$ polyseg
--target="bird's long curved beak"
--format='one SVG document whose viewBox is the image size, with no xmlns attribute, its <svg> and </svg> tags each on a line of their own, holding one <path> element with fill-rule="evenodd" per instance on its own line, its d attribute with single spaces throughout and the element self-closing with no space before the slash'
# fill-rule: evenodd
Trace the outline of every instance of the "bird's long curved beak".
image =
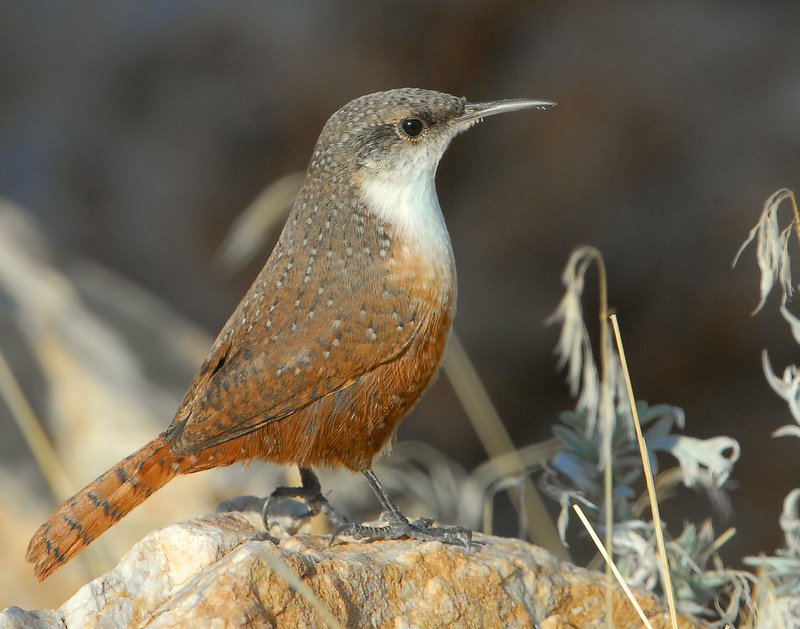
<svg viewBox="0 0 800 629">
<path fill-rule="evenodd" d="M 549 100 L 531 99 L 507 99 L 501 100 L 466 104 L 464 113 L 455 120 L 457 124 L 466 123 L 472 123 L 486 117 L 498 114 L 532 108 L 542 108 L 555 106 L 557 103 Z"/>
</svg>

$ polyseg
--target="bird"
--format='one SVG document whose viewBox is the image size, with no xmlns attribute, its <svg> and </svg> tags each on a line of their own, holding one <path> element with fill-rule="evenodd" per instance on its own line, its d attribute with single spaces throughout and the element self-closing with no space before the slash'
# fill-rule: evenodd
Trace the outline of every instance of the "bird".
<svg viewBox="0 0 800 629">
<path fill-rule="evenodd" d="M 462 527 L 435 527 L 429 518 L 410 522 L 386 493 L 372 469 L 373 459 L 387 449 L 400 420 L 409 412 L 436 375 L 455 314 L 456 274 L 453 252 L 433 182 L 439 161 L 453 138 L 487 116 L 556 104 L 544 99 L 513 99 L 471 103 L 464 98 L 419 88 L 402 88 L 369 94 L 350 101 L 328 118 L 318 138 L 301 188 L 270 257 L 221 330 L 166 430 L 62 503 L 32 537 L 26 556 L 41 581 L 176 476 L 257 459 L 300 466 L 301 487 L 276 489 L 264 505 L 265 520 L 273 498 L 288 495 L 305 498 L 311 512 L 325 511 L 339 527 L 332 536 L 347 535 L 366 540 L 408 538 L 468 545 L 472 533 Z M 313 468 L 341 466 L 363 474 L 384 510 L 385 527 L 350 523 L 326 501 Z"/>
</svg>

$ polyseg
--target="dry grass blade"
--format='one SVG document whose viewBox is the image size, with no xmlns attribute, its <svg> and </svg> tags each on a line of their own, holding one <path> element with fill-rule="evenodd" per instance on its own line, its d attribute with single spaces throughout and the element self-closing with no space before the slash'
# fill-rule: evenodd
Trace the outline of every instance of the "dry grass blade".
<svg viewBox="0 0 800 629">
<path fill-rule="evenodd" d="M 12 416 L 31 452 L 53 496 L 59 501 L 72 493 L 72 485 L 67 472 L 40 421 L 28 402 L 24 393 L 3 354 L 0 350 L 0 395 L 6 403 Z M 89 574 L 99 574 L 110 566 L 110 554 L 105 544 L 99 543 L 82 556 Z"/>
<path fill-rule="evenodd" d="M 544 441 L 519 448 L 508 453 L 493 457 L 474 468 L 470 475 L 478 487 L 484 489 L 501 478 L 511 476 L 519 472 L 520 462 L 526 470 L 539 467 L 551 459 L 562 447 L 561 441 L 554 437 Z"/>
<path fill-rule="evenodd" d="M 497 411 L 491 401 L 478 375 L 457 335 L 452 332 L 442 363 L 444 370 L 490 459 L 502 456 L 506 457 L 507 470 L 514 469 L 513 474 L 520 475 L 525 473 L 525 468 L 518 455 Z M 524 497 L 523 504 L 527 511 L 525 518 L 529 525 L 529 531 L 533 542 L 546 548 L 560 558 L 568 560 L 569 556 L 561 543 L 556 527 L 550 518 L 539 493 L 530 480 L 526 479 L 524 483 Z"/>
<path fill-rule="evenodd" d="M 610 343 L 610 332 L 608 323 L 607 274 L 605 263 L 601 252 L 593 246 L 584 245 L 574 248 L 561 277 L 566 291 L 558 307 L 548 321 L 561 323 L 561 332 L 556 350 L 560 366 L 568 365 L 568 379 L 573 397 L 580 392 L 576 406 L 588 415 L 587 434 L 592 434 L 597 427 L 601 437 L 600 459 L 599 464 L 604 471 L 605 537 L 606 550 L 609 556 L 613 556 L 613 470 L 612 443 L 615 426 L 614 398 L 618 372 Z M 585 285 L 585 276 L 593 262 L 598 270 L 600 375 L 594 360 L 592 346 L 584 319 L 581 303 Z M 608 618 L 613 614 L 611 592 L 608 587 L 606 601 Z M 612 577 L 608 574 L 609 584 Z"/>
<path fill-rule="evenodd" d="M 217 251 L 217 262 L 228 271 L 235 271 L 247 264 L 264 244 L 271 229 L 280 224 L 292 206 L 303 181 L 304 172 L 292 172 L 271 183 L 259 195 L 237 218 Z"/>
<path fill-rule="evenodd" d="M 613 561 L 606 551 L 603 543 L 588 520 L 578 504 L 573 504 L 573 508 L 577 514 L 590 536 L 612 572 L 643 622 L 648 629 L 653 629 L 652 625 L 649 621 L 641 607 Z"/>
<path fill-rule="evenodd" d="M 59 457 L 35 413 L 29 404 L 22 390 L 1 350 L 0 353 L 0 394 L 6 403 L 16 424 L 20 430 L 34 457 L 53 495 L 59 499 L 71 494 L 71 485 L 68 474 L 60 462 Z"/>
<path fill-rule="evenodd" d="M 667 599 L 671 623 L 674 629 L 678 629 L 677 613 L 673 587 L 670 574 L 669 562 L 667 556 L 653 474 L 637 411 L 628 368 L 616 315 L 610 315 L 629 398 L 630 406 L 640 450 L 650 502 L 655 534 L 661 562 L 663 584 Z"/>
<path fill-rule="evenodd" d="M 289 586 L 300 594 L 320 615 L 327 626 L 331 629 L 344 629 L 344 627 L 333 614 L 330 609 L 314 592 L 309 585 L 305 582 L 279 557 L 271 552 L 264 550 L 260 555 L 276 575 L 284 580 Z M 267 544 L 261 547 L 266 548 Z"/>
</svg>

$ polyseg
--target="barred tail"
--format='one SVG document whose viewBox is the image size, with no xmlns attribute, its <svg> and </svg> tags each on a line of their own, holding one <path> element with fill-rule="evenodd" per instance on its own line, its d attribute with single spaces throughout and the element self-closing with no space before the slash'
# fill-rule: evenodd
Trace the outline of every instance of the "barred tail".
<svg viewBox="0 0 800 629">
<path fill-rule="evenodd" d="M 162 434 L 109 470 L 59 506 L 45 523 L 36 532 L 30 542 L 27 553 L 27 560 L 34 564 L 34 572 L 41 581 L 79 552 L 153 493 L 179 474 L 187 472 L 195 456 L 175 456 L 170 451 L 169 443 Z"/>
</svg>

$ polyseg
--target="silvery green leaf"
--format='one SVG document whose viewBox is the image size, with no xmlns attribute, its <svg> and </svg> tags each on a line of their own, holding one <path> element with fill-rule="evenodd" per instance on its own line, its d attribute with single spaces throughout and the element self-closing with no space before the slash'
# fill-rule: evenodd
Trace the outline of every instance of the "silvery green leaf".
<svg viewBox="0 0 800 629">
<path fill-rule="evenodd" d="M 800 320 L 796 317 L 787 309 L 785 300 L 779 308 L 781 314 L 789 325 L 794 339 L 796 343 L 800 344 Z"/>
<path fill-rule="evenodd" d="M 789 551 L 794 553 L 797 558 L 800 559 L 800 489 L 794 489 L 784 498 L 783 509 L 779 521 L 781 527 L 784 533 Z"/>
<path fill-rule="evenodd" d="M 672 436 L 656 440 L 656 443 L 648 444 L 654 449 L 665 449 L 678 459 L 683 475 L 685 485 L 691 487 L 698 483 L 702 485 L 711 485 L 715 487 L 721 487 L 729 477 L 734 463 L 738 460 L 741 450 L 738 441 L 726 436 L 720 436 L 707 439 L 701 439 L 685 436 Z M 708 474 L 701 474 L 701 469 L 707 470 Z M 730 456 L 725 456 L 726 451 L 730 452 Z"/>
<path fill-rule="evenodd" d="M 594 456 L 595 449 L 591 441 L 569 429 L 555 424 L 551 429 L 554 435 L 558 438 L 565 444 L 566 448 L 582 458 L 588 458 Z"/>
<path fill-rule="evenodd" d="M 800 426 L 789 425 L 785 425 L 777 429 L 772 432 L 772 436 L 777 437 L 791 436 L 800 438 Z"/>
<path fill-rule="evenodd" d="M 800 423 L 800 369 L 793 365 L 787 366 L 780 378 L 774 373 L 766 351 L 762 351 L 762 365 L 767 381 L 770 386 L 780 397 L 786 401 L 792 415 L 797 422 Z"/>
<path fill-rule="evenodd" d="M 734 266 L 745 249 L 754 239 L 756 243 L 756 259 L 761 273 L 760 292 L 760 300 L 753 313 L 758 312 L 763 306 L 777 279 L 782 287 L 784 302 L 791 295 L 792 291 L 790 268 L 788 257 L 788 238 L 795 225 L 792 225 L 781 231 L 778 224 L 777 214 L 780 204 L 787 199 L 791 199 L 794 203 L 794 193 L 790 190 L 784 188 L 777 191 L 768 198 L 758 222 L 750 231 L 748 237 L 740 248 L 735 257 Z"/>
<path fill-rule="evenodd" d="M 559 452 L 551 463 L 557 470 L 571 479 L 577 489 L 585 494 L 590 495 L 598 491 L 598 486 L 596 480 L 596 468 L 569 453 L 563 452 Z"/>
</svg>

